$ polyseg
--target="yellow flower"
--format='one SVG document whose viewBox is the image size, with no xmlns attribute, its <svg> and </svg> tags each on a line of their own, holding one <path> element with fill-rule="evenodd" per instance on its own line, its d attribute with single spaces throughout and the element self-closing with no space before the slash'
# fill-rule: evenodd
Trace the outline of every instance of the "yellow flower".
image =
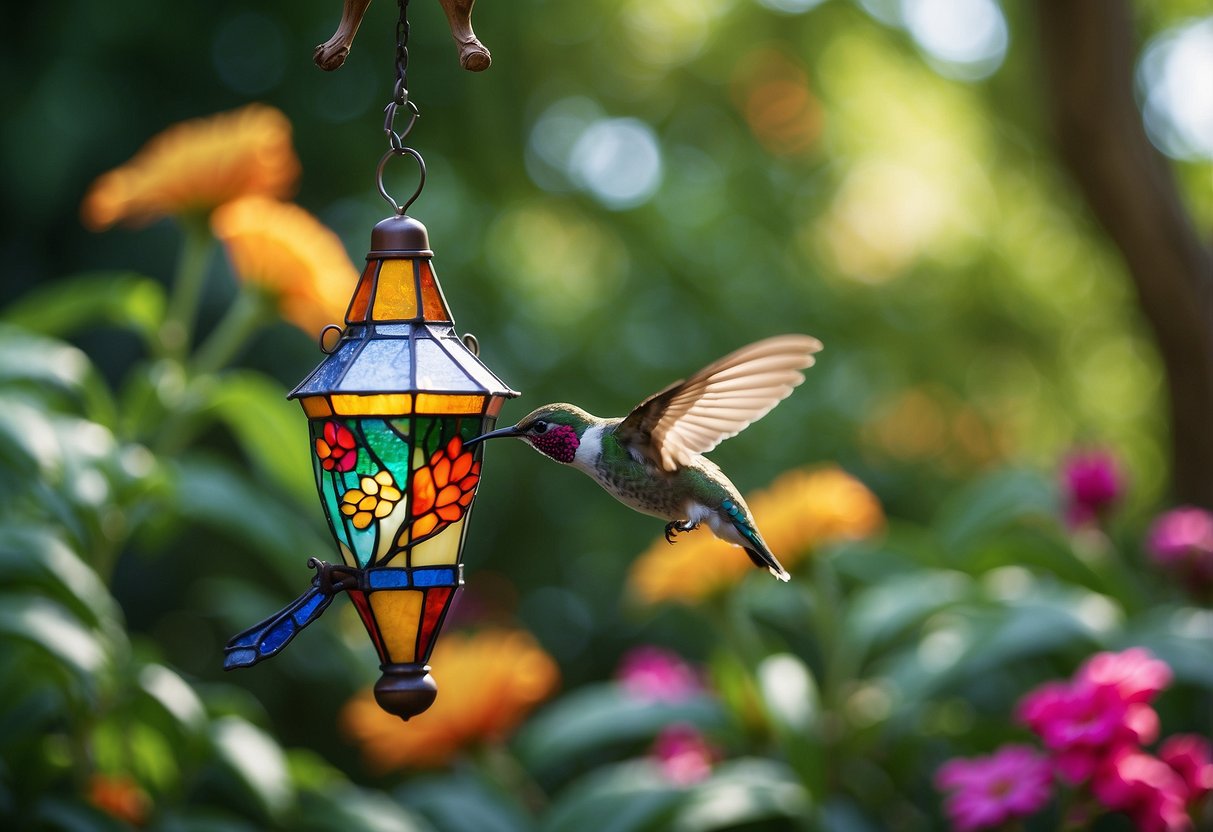
<svg viewBox="0 0 1213 832">
<path fill-rule="evenodd" d="M 237 110 L 178 123 L 152 138 L 130 161 L 98 178 L 89 189 L 82 204 L 82 220 L 89 229 L 101 231 L 121 221 L 139 225 L 166 216 L 208 211 L 230 200 L 250 194 L 285 196 L 293 191 L 301 168 L 291 143 L 291 124 L 279 110 L 265 105 L 252 104 Z"/>
<path fill-rule="evenodd" d="M 343 514 L 352 517 L 352 523 L 358 529 L 366 529 L 373 520 L 388 516 L 402 496 L 395 484 L 389 471 L 383 469 L 373 477 L 365 476 L 360 479 L 360 488 L 354 488 L 347 491 L 342 495 L 340 509 Z"/>
<path fill-rule="evenodd" d="M 243 281 L 261 287 L 275 299 L 284 318 L 309 334 L 316 335 L 326 324 L 342 321 L 358 273 L 338 236 L 301 207 L 257 196 L 249 196 L 224 204 L 212 214 L 212 230 L 224 245 L 235 273 Z"/>
<path fill-rule="evenodd" d="M 878 499 L 860 482 L 834 465 L 815 469 L 794 469 L 781 475 L 768 488 L 747 499 L 755 522 L 770 548 L 785 566 L 791 570 L 812 547 L 837 540 L 865 538 L 883 528 L 884 518 Z M 629 578 L 630 591 L 645 605 L 670 601 L 693 603 L 741 580 L 754 567 L 741 551 L 704 531 L 679 538 L 678 545 L 670 546 L 662 536 L 633 563 Z"/>
<path fill-rule="evenodd" d="M 556 664 L 526 631 L 490 628 L 473 634 L 451 633 L 440 636 L 430 661 L 440 692 L 431 708 L 406 722 L 380 709 L 369 690 L 350 700 L 341 711 L 340 722 L 345 735 L 359 744 L 368 767 L 379 773 L 406 767 L 421 768 L 445 765 L 463 749 L 476 744 L 504 739 L 538 703 L 553 693 L 560 679 Z"/>
</svg>

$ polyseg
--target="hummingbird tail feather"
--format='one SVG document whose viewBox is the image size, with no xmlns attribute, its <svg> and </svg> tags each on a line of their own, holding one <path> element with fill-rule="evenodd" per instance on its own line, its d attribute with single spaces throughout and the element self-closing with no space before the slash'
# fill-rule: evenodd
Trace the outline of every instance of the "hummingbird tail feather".
<svg viewBox="0 0 1213 832">
<path fill-rule="evenodd" d="M 772 554 L 764 550 L 755 549 L 748 547 L 743 547 L 755 566 L 766 569 L 775 577 L 779 580 L 786 582 L 790 580 L 790 575 Z"/>
</svg>

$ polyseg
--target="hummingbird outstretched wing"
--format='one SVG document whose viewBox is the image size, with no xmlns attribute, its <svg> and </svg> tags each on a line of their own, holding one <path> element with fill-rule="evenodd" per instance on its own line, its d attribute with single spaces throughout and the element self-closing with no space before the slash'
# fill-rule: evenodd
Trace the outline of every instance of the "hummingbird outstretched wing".
<svg viewBox="0 0 1213 832">
<path fill-rule="evenodd" d="M 686 379 L 674 383 L 640 403 L 619 425 L 615 436 L 624 444 L 639 451 L 668 472 L 689 463 L 694 455 L 708 452 L 766 414 L 804 380 L 802 370 L 813 365 L 815 353 L 822 348 L 820 341 L 807 335 L 783 335 L 762 340 L 741 348 L 713 363 Z"/>
</svg>

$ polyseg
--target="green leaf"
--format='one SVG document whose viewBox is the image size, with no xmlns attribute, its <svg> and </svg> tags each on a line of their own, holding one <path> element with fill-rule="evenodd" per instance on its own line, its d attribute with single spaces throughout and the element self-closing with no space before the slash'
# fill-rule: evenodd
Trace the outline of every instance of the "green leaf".
<svg viewBox="0 0 1213 832">
<path fill-rule="evenodd" d="M 667 822 L 679 804 L 688 797 L 685 791 L 669 783 L 662 775 L 655 763 L 647 760 L 635 760 L 596 769 L 562 792 L 545 815 L 540 826 L 541 832 L 636 832 L 669 829 Z"/>
<path fill-rule="evenodd" d="M 809 794 L 786 766 L 772 760 L 753 758 L 729 761 L 718 766 L 709 779 L 696 785 L 689 799 L 679 810 L 676 818 L 669 828 L 675 832 L 697 832 L 734 829 L 749 823 L 778 818 L 796 819 L 808 816 L 812 801 Z"/>
<path fill-rule="evenodd" d="M 229 716 L 216 720 L 212 725 L 212 739 L 218 755 L 254 798 L 265 813 L 271 817 L 279 817 L 294 799 L 294 791 L 288 773 L 284 752 L 271 736 L 239 717 Z"/>
<path fill-rule="evenodd" d="M 849 650 L 867 651 L 896 636 L 907 628 L 934 613 L 970 596 L 974 587 L 970 577 L 958 572 L 939 570 L 923 570 L 909 574 L 900 574 L 858 592 L 851 600 L 842 625 L 843 641 Z"/>
<path fill-rule="evenodd" d="M 113 424 L 115 406 L 110 392 L 85 353 L 73 346 L 17 327 L 0 324 L 0 384 L 20 387 L 39 399 L 46 401 L 49 393 L 65 394 L 80 402 L 85 414 L 105 424 Z"/>
<path fill-rule="evenodd" d="M 249 459 L 287 492 L 306 504 L 314 503 L 316 499 L 306 420 L 299 407 L 285 398 L 285 392 L 280 384 L 256 372 L 243 370 L 225 373 L 215 387 L 209 402 L 215 416 L 227 425 Z"/>
<path fill-rule="evenodd" d="M 684 702 L 642 701 L 626 694 L 613 684 L 600 684 L 580 688 L 548 706 L 529 722 L 517 736 L 515 746 L 520 757 L 534 770 L 549 772 L 574 770 L 587 754 L 609 748 L 616 748 L 652 737 L 672 721 L 688 722 L 705 729 L 721 724 L 726 716 L 719 702 L 707 696 L 698 696 Z"/>
<path fill-rule="evenodd" d="M 1055 489 L 1034 472 L 1019 470 L 1000 470 L 961 490 L 940 510 L 935 526 L 947 550 L 957 557 L 981 537 L 1026 519 L 1054 522 L 1057 515 L 1057 500 Z"/>
<path fill-rule="evenodd" d="M 93 325 L 106 324 L 129 328 L 149 343 L 155 337 L 164 317 L 165 293 L 160 283 L 152 278 L 131 272 L 95 272 L 73 276 L 27 293 L 9 306 L 0 319 L 45 335 L 64 336 Z"/>
<path fill-rule="evenodd" d="M 333 550 L 334 544 L 319 535 L 315 525 L 300 519 L 298 507 L 285 505 L 281 499 L 256 487 L 245 477 L 226 463 L 196 455 L 191 455 L 178 460 L 173 472 L 177 483 L 175 512 L 184 521 L 209 525 L 238 541 L 242 550 L 254 553 L 261 563 L 272 568 L 286 579 L 301 578 L 310 583 L 310 574 L 302 569 L 309 556 L 324 557 Z"/>
<path fill-rule="evenodd" d="M 428 776 L 415 778 L 396 791 L 396 796 L 403 804 L 424 815 L 438 828 L 446 832 L 527 832 L 533 828 L 533 821 L 525 816 L 515 803 L 465 770 L 446 776 Z"/>
<path fill-rule="evenodd" d="M 68 607 L 87 624 L 96 627 L 105 621 L 118 618 L 121 613 L 109 591 L 94 570 L 90 567 L 58 536 L 47 527 L 7 525 L 0 541 L 0 571 L 13 583 L 29 581 L 50 592 L 56 600 Z"/>
<path fill-rule="evenodd" d="M 25 641 L 41 650 L 73 672 L 82 688 L 88 690 L 93 688 L 97 676 L 109 661 L 106 647 L 97 633 L 85 627 L 63 607 L 43 598 L 0 593 L 0 633 Z"/>
<path fill-rule="evenodd" d="M 139 671 L 138 682 L 141 689 L 170 715 L 187 734 L 198 734 L 205 730 L 207 717 L 204 705 L 192 687 L 179 675 L 165 666 L 157 664 L 148 664 Z"/>
</svg>

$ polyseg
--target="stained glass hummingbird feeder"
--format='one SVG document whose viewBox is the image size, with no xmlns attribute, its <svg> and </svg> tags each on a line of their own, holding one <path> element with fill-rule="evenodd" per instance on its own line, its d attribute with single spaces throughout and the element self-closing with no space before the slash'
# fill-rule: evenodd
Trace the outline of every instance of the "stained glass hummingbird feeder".
<svg viewBox="0 0 1213 832">
<path fill-rule="evenodd" d="M 396 90 L 385 126 L 391 145 L 377 167 L 377 187 L 396 212 L 373 228 L 367 264 L 355 288 L 339 338 L 316 369 L 288 395 L 300 401 L 310 426 L 310 454 L 320 498 L 341 562 L 332 564 L 313 558 L 308 563 L 316 572 L 310 589 L 284 609 L 231 639 L 226 647 L 225 669 L 249 666 L 277 654 L 343 591 L 350 597 L 378 653 L 383 674 L 373 689 L 381 708 L 406 720 L 428 708 L 438 692 L 427 663 L 444 619 L 463 580 L 461 553 L 481 469 L 482 446 L 465 447 L 464 442 L 493 428 L 505 398 L 518 396 L 477 358 L 474 339 L 460 339 L 438 280 L 425 226 L 405 213 L 426 182 L 422 156 L 401 142 L 417 118 L 403 85 L 406 50 L 398 43 Z M 420 166 L 421 180 L 413 197 L 399 206 L 383 186 L 384 165 L 395 156 L 412 156 Z M 411 117 L 402 135 L 393 131 L 395 111 L 407 105 Z"/>
</svg>

